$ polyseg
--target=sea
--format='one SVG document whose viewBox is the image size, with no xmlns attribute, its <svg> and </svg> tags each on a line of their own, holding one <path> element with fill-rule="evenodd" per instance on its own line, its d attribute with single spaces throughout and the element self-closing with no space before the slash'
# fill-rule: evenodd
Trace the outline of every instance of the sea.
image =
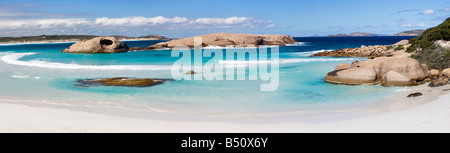
<svg viewBox="0 0 450 153">
<path fill-rule="evenodd" d="M 63 49 L 67 48 L 74 43 L 24 44 L 0 45 L 0 99 L 16 99 L 53 104 L 95 107 L 110 107 L 127 109 L 206 114 L 269 114 L 273 113 L 344 110 L 370 104 L 379 99 L 389 97 L 405 87 L 385 87 L 378 85 L 361 85 L 355 86 L 331 84 L 324 82 L 325 75 L 341 63 L 350 63 L 355 60 L 367 60 L 366 58 L 308 57 L 312 54 L 323 51 L 374 45 L 389 45 L 411 37 L 401 37 L 381 36 L 379 37 L 295 37 L 299 43 L 294 45 L 279 47 L 279 80 L 278 88 L 273 91 L 261 91 L 260 87 L 263 80 L 178 80 L 168 81 L 156 86 L 142 87 L 95 86 L 89 87 L 76 85 L 79 80 L 119 77 L 165 79 L 172 79 L 171 67 L 181 57 L 171 57 L 172 50 L 139 51 L 123 53 L 101 54 L 84 54 L 62 53 Z M 145 47 L 162 41 L 124 41 L 131 47 Z M 210 62 L 211 58 L 204 57 L 202 63 Z M 224 52 L 224 48 L 215 48 Z M 240 47 L 233 50 L 242 50 Z"/>
</svg>

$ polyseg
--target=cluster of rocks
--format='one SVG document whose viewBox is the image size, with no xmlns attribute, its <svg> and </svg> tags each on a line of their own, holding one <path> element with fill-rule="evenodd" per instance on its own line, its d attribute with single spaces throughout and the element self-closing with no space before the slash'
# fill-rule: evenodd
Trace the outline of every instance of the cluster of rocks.
<svg viewBox="0 0 450 153">
<path fill-rule="evenodd" d="M 334 71 L 330 72 L 326 75 L 325 81 L 330 83 L 343 84 L 353 85 L 368 84 L 376 84 L 380 83 L 386 86 L 407 86 L 420 84 L 424 80 L 428 77 L 428 66 L 421 64 L 416 60 L 411 58 L 405 57 L 380 57 L 375 59 L 359 62 L 360 61 L 355 61 L 351 64 L 342 63 L 337 66 Z"/>
<path fill-rule="evenodd" d="M 263 45 L 273 45 L 284 46 L 287 44 L 293 44 L 296 42 L 291 36 L 285 35 L 275 35 L 269 34 L 265 35 L 243 34 L 218 33 L 217 33 L 212 34 L 197 36 L 202 38 L 202 44 L 194 44 L 194 37 L 185 38 L 172 40 L 171 41 L 163 42 L 143 48 L 144 47 L 135 47 L 130 49 L 131 51 L 138 50 L 146 50 L 161 49 L 166 48 L 171 49 L 177 46 L 186 46 L 192 49 L 193 48 L 198 46 L 201 47 L 206 47 L 210 46 L 219 47 L 227 47 L 231 46 L 236 47 L 236 46 L 249 47 L 249 46 L 256 47 Z"/>
<path fill-rule="evenodd" d="M 126 44 L 120 41 L 113 37 L 97 37 L 92 39 L 79 42 L 76 43 L 61 52 L 72 53 L 116 53 L 132 51 L 141 50 L 147 50 L 162 49 L 166 48 L 171 49 L 177 46 L 186 46 L 190 48 L 194 48 L 194 46 L 206 47 L 210 46 L 219 47 L 227 47 L 231 46 L 235 47 L 239 46 L 246 47 L 257 47 L 262 45 L 266 45 L 268 46 L 273 45 L 284 46 L 287 44 L 293 44 L 297 42 L 292 37 L 287 35 L 277 35 L 269 34 L 265 35 L 243 34 L 218 33 L 209 35 L 195 36 L 202 38 L 202 44 L 194 44 L 194 37 L 178 39 L 160 43 L 146 47 L 134 47 L 130 49 Z"/>
<path fill-rule="evenodd" d="M 365 46 L 363 45 L 359 48 L 349 48 L 331 51 L 326 51 L 318 53 L 311 55 L 312 57 L 319 56 L 341 57 L 366 57 L 370 58 L 381 57 L 400 56 L 404 56 L 406 50 L 410 45 L 408 40 L 402 40 L 402 41 L 395 43 L 397 44 L 389 45 L 385 45 Z"/>
<path fill-rule="evenodd" d="M 427 81 L 428 81 L 432 82 L 427 86 L 432 87 L 436 87 L 443 86 L 448 84 L 450 79 L 450 68 L 448 68 L 441 71 L 439 71 L 435 69 L 429 71 L 429 77 Z"/>
<path fill-rule="evenodd" d="M 407 57 L 381 57 L 361 62 L 355 61 L 351 64 L 343 63 L 336 66 L 335 70 L 328 73 L 325 78 L 326 82 L 338 84 L 356 85 L 367 84 L 381 84 L 385 86 L 411 86 L 431 82 L 428 86 L 435 87 L 448 84 L 450 73 L 450 69 L 446 69 L 441 72 L 437 70 L 429 70 L 426 64 L 420 64 L 417 60 Z"/>
</svg>

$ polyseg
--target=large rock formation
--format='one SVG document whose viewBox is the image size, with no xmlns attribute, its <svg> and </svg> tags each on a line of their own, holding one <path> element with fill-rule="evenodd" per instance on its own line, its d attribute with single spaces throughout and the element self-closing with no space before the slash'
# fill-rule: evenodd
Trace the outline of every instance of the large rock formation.
<svg viewBox="0 0 450 153">
<path fill-rule="evenodd" d="M 222 47 L 233 46 L 241 46 L 245 47 L 249 46 L 272 45 L 276 45 L 283 46 L 287 44 L 292 44 L 296 42 L 291 36 L 285 35 L 264 35 L 242 34 L 218 33 L 212 34 L 207 35 L 197 36 L 195 37 L 202 37 L 202 44 L 196 44 L 203 47 L 212 46 L 218 46 Z M 171 41 L 163 42 L 144 48 L 137 47 L 130 50 L 149 50 L 167 48 L 172 48 L 176 46 L 181 46 L 179 45 L 187 46 L 190 48 L 194 48 L 194 37 L 187 38 L 177 39 Z"/>
<path fill-rule="evenodd" d="M 326 82 L 341 84 L 357 85 L 360 84 L 374 84 L 381 83 L 387 86 L 405 86 L 414 85 L 428 77 L 428 68 L 419 63 L 418 61 L 411 58 L 401 57 L 382 57 L 360 62 L 354 62 L 350 67 L 346 64 L 342 64 L 338 65 L 334 71 L 328 73 L 325 79 Z"/>
<path fill-rule="evenodd" d="M 311 55 L 312 57 L 319 56 L 341 57 L 367 57 L 371 58 L 380 57 L 399 56 L 406 55 L 405 50 L 406 52 L 407 47 L 409 47 L 408 40 L 403 40 L 395 44 L 391 45 L 387 45 L 363 46 L 363 45 L 359 48 L 350 48 L 342 49 L 331 51 L 327 51 L 318 53 Z"/>
<path fill-rule="evenodd" d="M 61 52 L 72 53 L 111 53 L 128 52 L 129 48 L 125 43 L 119 41 L 114 37 L 97 37 L 92 39 L 91 39 L 75 43 L 75 44 L 64 50 Z"/>
</svg>

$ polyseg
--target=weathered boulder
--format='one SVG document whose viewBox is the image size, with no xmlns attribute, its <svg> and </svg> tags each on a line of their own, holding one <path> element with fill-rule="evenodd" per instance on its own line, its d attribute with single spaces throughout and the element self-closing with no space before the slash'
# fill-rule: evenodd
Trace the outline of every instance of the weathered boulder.
<svg viewBox="0 0 450 153">
<path fill-rule="evenodd" d="M 387 86 L 408 86 L 415 85 L 415 82 L 409 78 L 404 76 L 401 74 L 397 72 L 393 71 L 390 71 L 384 75 L 382 79 L 382 85 Z"/>
<path fill-rule="evenodd" d="M 433 69 L 429 71 L 428 74 L 430 79 L 438 79 L 440 77 L 440 73 L 439 70 Z"/>
<path fill-rule="evenodd" d="M 62 51 L 62 52 L 71 53 L 113 53 L 128 52 L 129 48 L 126 44 L 117 40 L 116 38 L 112 37 L 97 37 L 89 40 L 85 40 L 74 44 L 68 48 Z"/>
<path fill-rule="evenodd" d="M 428 69 L 424 67 L 416 60 L 411 58 L 399 57 L 380 57 L 370 60 L 364 61 L 359 63 L 359 66 L 363 68 L 372 68 L 376 71 L 378 76 L 380 77 L 384 76 L 387 72 L 392 71 L 393 71 L 397 72 L 406 77 L 410 78 L 412 80 L 422 80 L 428 77 Z"/>
<path fill-rule="evenodd" d="M 450 78 L 450 68 L 446 68 L 448 69 L 444 69 L 442 72 L 442 75 L 448 78 Z"/>
<path fill-rule="evenodd" d="M 432 87 L 438 87 L 443 86 L 448 84 L 449 80 L 448 78 L 441 77 L 441 78 L 434 80 L 427 86 Z"/>
<path fill-rule="evenodd" d="M 220 33 L 211 34 L 198 36 L 202 38 L 202 44 L 194 44 L 194 37 L 185 38 L 172 40 L 171 41 L 163 42 L 144 48 L 138 48 L 143 49 L 149 50 L 154 49 L 169 48 L 173 48 L 176 46 L 187 46 L 190 48 L 194 48 L 194 46 L 206 47 L 209 46 L 218 46 L 223 47 L 230 46 L 239 46 L 246 47 L 250 46 L 271 45 L 276 45 L 283 46 L 287 44 L 292 44 L 296 42 L 291 36 L 285 35 L 265 35 L 243 34 Z"/>
<path fill-rule="evenodd" d="M 343 84 L 351 85 L 368 84 L 372 84 L 376 81 L 377 77 L 377 74 L 375 70 L 370 68 L 359 68 L 355 67 L 357 68 L 352 68 L 337 70 L 328 73 L 325 78 L 325 81 L 330 83 Z"/>
<path fill-rule="evenodd" d="M 359 62 L 355 61 L 351 64 L 340 64 L 336 67 L 334 71 L 328 73 L 325 79 L 326 82 L 341 84 L 348 84 L 352 85 L 363 84 L 374 84 L 381 83 L 386 86 L 406 86 L 415 85 L 419 82 L 423 82 L 424 79 L 428 77 L 428 68 L 421 64 L 416 60 L 411 58 L 399 57 L 380 57 L 375 59 Z"/>
</svg>

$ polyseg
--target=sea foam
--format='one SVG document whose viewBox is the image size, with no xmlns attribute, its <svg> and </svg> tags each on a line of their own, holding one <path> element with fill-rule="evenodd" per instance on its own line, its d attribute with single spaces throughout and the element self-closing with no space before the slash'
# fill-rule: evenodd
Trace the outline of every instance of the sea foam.
<svg viewBox="0 0 450 153">
<path fill-rule="evenodd" d="M 309 51 L 305 52 L 299 52 L 293 53 L 299 56 L 306 57 L 310 56 L 317 53 L 328 51 L 333 51 L 331 50 L 326 50 L 322 49 L 322 50 Z"/>
<path fill-rule="evenodd" d="M 303 42 L 297 42 L 293 44 L 285 44 L 285 46 L 303 46 L 307 43 Z"/>
<path fill-rule="evenodd" d="M 37 53 L 9 53 L 0 58 L 0 60 L 8 64 L 15 65 L 23 66 L 36 67 L 44 68 L 57 69 L 70 69 L 75 70 L 79 69 L 96 70 L 171 70 L 172 66 L 170 65 L 87 65 L 73 64 L 59 63 L 43 61 L 34 60 L 28 61 L 20 61 L 19 59 L 25 56 L 33 55 Z"/>
</svg>

